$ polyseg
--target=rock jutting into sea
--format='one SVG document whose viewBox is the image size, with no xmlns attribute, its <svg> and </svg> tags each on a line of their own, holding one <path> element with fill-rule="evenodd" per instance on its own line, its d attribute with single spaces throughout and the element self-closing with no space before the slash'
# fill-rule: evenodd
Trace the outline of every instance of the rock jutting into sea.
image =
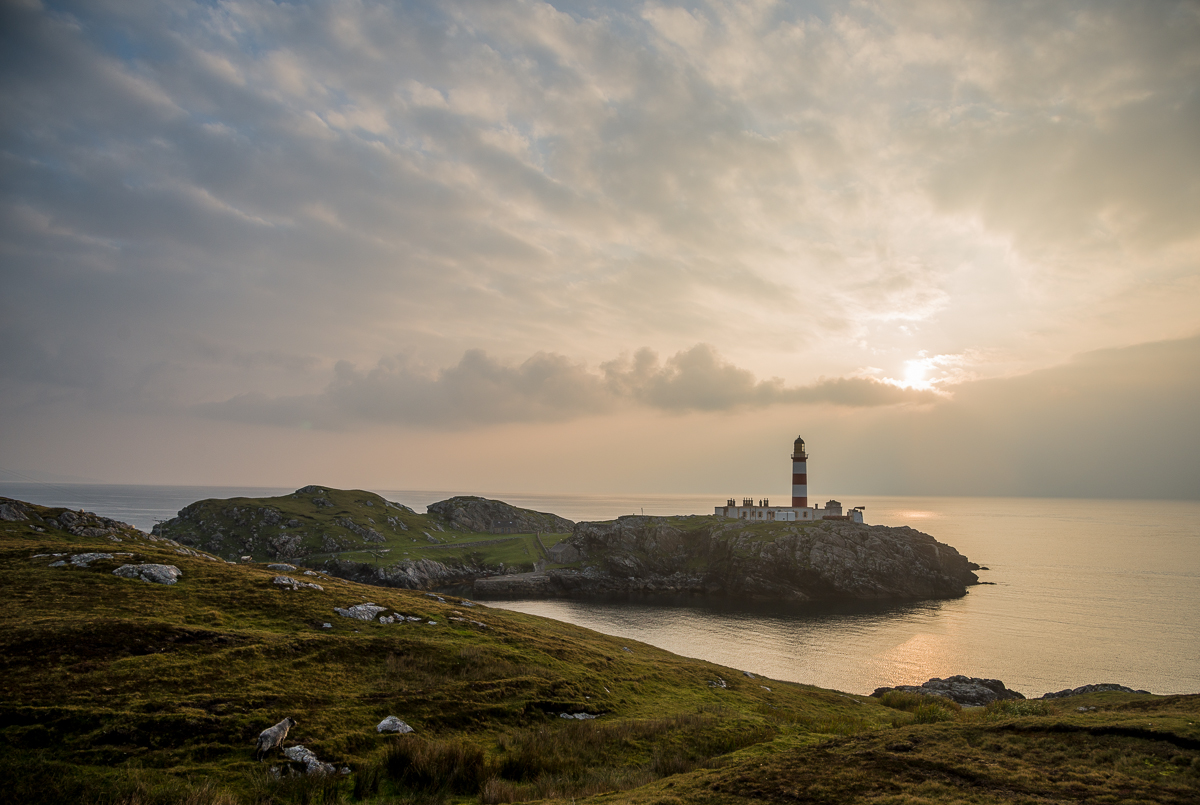
<svg viewBox="0 0 1200 805">
<path fill-rule="evenodd" d="M 945 698 L 964 706 L 985 706 L 995 701 L 1027 699 L 1022 693 L 1010 689 L 1000 680 L 954 675 L 944 679 L 933 678 L 920 685 L 901 685 L 877 688 L 870 696 L 880 698 L 890 691 L 900 691 Z M 1134 689 L 1114 683 L 1102 683 L 1082 686 L 1044 694 L 1041 700 L 1063 698 L 1091 693 L 1116 692 L 1151 695 L 1149 691 Z"/>
<path fill-rule="evenodd" d="M 909 527 L 891 527 L 827 521 L 810 524 L 775 524 L 771 527 L 710 517 L 680 518 L 629 516 L 608 522 L 582 522 L 575 525 L 572 536 L 551 551 L 552 560 L 578 562 L 582 567 L 476 579 L 474 586 L 477 595 L 518 596 L 580 596 L 626 594 L 695 594 L 798 601 L 849 599 L 922 599 L 958 597 L 979 580 L 972 571 L 979 567 L 947 545 Z"/>
<path fill-rule="evenodd" d="M 1022 693 L 1008 689 L 1001 680 L 970 677 L 963 675 L 955 675 L 947 678 L 932 678 L 919 686 L 907 685 L 878 688 L 870 695 L 877 698 L 892 690 L 902 691 L 946 698 L 965 706 L 983 706 L 995 701 L 1026 698 Z"/>
</svg>

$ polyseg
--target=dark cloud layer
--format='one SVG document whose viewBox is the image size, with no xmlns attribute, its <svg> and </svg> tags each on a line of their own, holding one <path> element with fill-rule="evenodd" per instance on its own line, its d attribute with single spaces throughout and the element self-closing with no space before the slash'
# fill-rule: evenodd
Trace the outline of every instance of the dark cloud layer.
<svg viewBox="0 0 1200 805">
<path fill-rule="evenodd" d="M 801 387 L 789 387 L 780 379 L 757 381 L 753 374 L 722 359 L 709 345 L 698 345 L 661 362 L 653 350 L 641 349 L 633 356 L 607 362 L 595 373 L 561 355 L 539 353 L 517 366 L 504 365 L 481 350 L 469 350 L 456 365 L 430 374 L 401 359 L 385 359 L 369 371 L 360 371 L 344 361 L 336 365 L 334 379 L 322 394 L 271 398 L 250 393 L 223 402 L 200 405 L 198 410 L 211 417 L 282 426 L 341 427 L 365 423 L 458 428 L 517 422 L 558 422 L 607 413 L 633 405 L 664 412 L 733 411 L 785 404 L 826 404 L 854 407 L 931 403 L 938 398 L 933 392 L 908 389 L 866 378 L 836 378 Z"/>
</svg>

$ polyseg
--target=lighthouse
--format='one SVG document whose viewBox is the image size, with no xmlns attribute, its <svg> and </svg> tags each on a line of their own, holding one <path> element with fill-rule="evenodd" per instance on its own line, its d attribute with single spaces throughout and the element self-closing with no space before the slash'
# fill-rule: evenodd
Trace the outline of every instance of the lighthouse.
<svg viewBox="0 0 1200 805">
<path fill-rule="evenodd" d="M 810 508 L 807 501 L 807 454 L 804 439 L 796 437 L 792 454 L 792 494 L 790 506 L 771 506 L 767 498 L 760 499 L 756 506 L 754 498 L 743 497 L 740 507 L 734 497 L 729 498 L 724 506 L 716 506 L 713 512 L 716 516 L 756 522 L 777 522 L 810 523 L 820 520 L 839 520 L 864 524 L 863 507 L 855 507 L 844 514 L 842 503 L 830 499 L 823 510 L 820 505 Z"/>
<path fill-rule="evenodd" d="M 795 440 L 792 456 L 792 493 L 791 508 L 807 508 L 807 472 L 806 465 L 807 457 L 804 440 L 799 437 Z"/>
</svg>

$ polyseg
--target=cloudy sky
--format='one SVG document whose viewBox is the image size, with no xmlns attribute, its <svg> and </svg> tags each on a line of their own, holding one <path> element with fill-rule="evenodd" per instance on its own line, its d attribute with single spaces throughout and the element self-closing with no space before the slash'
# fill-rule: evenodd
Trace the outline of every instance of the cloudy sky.
<svg viewBox="0 0 1200 805">
<path fill-rule="evenodd" d="M 490 492 L 686 492 L 787 497 L 790 442 L 801 433 L 811 447 L 811 493 L 1200 497 L 1200 2 L 555 2 L 324 3 L 0 0 L 0 468 L 9 480 L 350 486 Z"/>
</svg>

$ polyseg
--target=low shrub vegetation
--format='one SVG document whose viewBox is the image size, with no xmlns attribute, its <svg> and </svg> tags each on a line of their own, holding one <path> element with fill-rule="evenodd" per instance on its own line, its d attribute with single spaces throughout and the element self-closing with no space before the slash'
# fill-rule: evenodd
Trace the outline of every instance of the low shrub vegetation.
<svg viewBox="0 0 1200 805">
<path fill-rule="evenodd" d="M 1045 701 L 1036 700 L 1010 699 L 1008 700 L 999 700 L 988 703 L 985 708 L 986 715 L 993 718 L 1008 717 L 1043 716 L 1052 715 L 1058 712 L 1057 708 Z"/>
</svg>

